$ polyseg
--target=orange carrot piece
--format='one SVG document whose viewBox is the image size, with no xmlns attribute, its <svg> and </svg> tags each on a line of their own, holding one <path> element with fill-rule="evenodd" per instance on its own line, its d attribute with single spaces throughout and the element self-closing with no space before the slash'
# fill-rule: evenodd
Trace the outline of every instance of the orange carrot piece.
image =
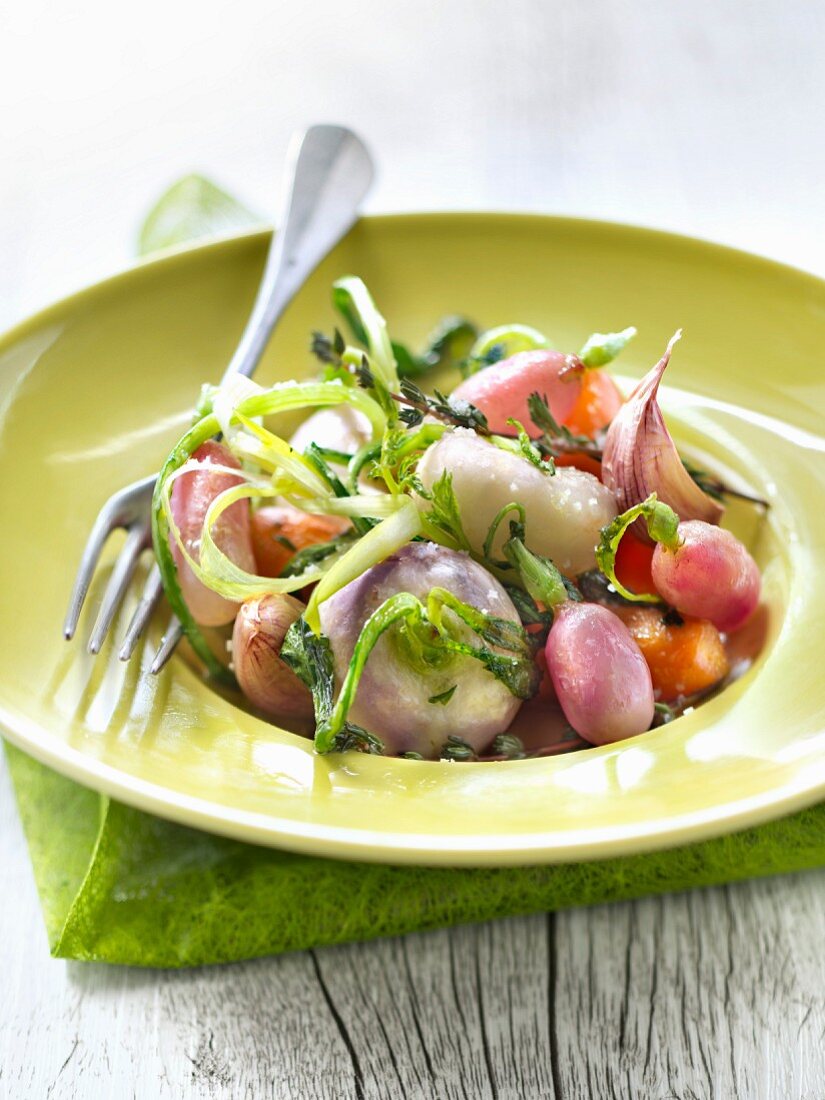
<svg viewBox="0 0 825 1100">
<path fill-rule="evenodd" d="M 591 369 L 585 371 L 581 379 L 581 389 L 571 412 L 563 419 L 563 424 L 574 433 L 591 437 L 610 423 L 623 403 L 623 397 L 611 376 L 603 370 Z"/>
<path fill-rule="evenodd" d="M 261 576 L 278 577 L 296 552 L 312 545 L 329 541 L 349 526 L 349 520 L 336 516 L 312 515 L 289 507 L 267 506 L 253 512 L 251 518 L 251 530 L 253 549 L 258 572 Z"/>
<path fill-rule="evenodd" d="M 660 610 L 649 608 L 613 608 L 625 624 L 641 650 L 648 664 L 657 698 L 666 702 L 706 690 L 723 679 L 729 670 L 729 661 L 718 630 L 707 620 L 684 618 L 682 625 L 668 624 Z"/>
</svg>

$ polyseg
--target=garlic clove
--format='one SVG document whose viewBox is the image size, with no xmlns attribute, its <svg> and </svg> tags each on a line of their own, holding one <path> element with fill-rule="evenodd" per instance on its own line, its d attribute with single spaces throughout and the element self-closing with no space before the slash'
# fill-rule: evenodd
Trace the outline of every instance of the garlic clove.
<svg viewBox="0 0 825 1100">
<path fill-rule="evenodd" d="M 682 520 L 698 520 L 719 525 L 725 508 L 699 488 L 685 468 L 666 425 L 657 400 L 657 392 L 675 344 L 681 336 L 681 329 L 671 339 L 662 358 L 640 382 L 612 421 L 605 439 L 602 462 L 602 481 L 613 492 L 620 512 L 641 503 L 652 493 L 674 510 Z M 645 527 L 643 523 L 633 531 L 646 540 L 650 541 Z"/>
<path fill-rule="evenodd" d="M 233 668 L 240 687 L 247 699 L 259 710 L 273 719 L 304 722 L 313 716 L 313 705 L 309 690 L 281 658 L 280 651 L 288 629 L 304 610 L 304 604 L 288 595 L 274 594 L 248 600 L 241 606 L 234 624 L 232 646 Z"/>
</svg>

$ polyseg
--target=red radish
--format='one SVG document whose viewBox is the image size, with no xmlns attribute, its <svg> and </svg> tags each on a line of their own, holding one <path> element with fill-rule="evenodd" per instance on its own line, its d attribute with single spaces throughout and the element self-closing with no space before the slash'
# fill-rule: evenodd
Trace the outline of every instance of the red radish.
<svg viewBox="0 0 825 1100">
<path fill-rule="evenodd" d="M 510 433 L 512 428 L 507 422 L 509 417 L 519 420 L 533 437 L 542 433 L 531 421 L 527 400 L 535 392 L 546 397 L 553 417 L 560 423 L 571 413 L 579 397 L 581 388 L 581 371 L 571 370 L 571 363 L 575 363 L 575 358 L 553 350 L 536 350 L 518 353 L 476 373 L 460 384 L 452 393 L 452 399 L 465 400 L 479 409 L 487 418 L 490 429 L 497 433 Z"/>
<path fill-rule="evenodd" d="M 545 648 L 547 665 L 558 700 L 569 723 L 578 734 L 593 744 L 602 745 L 640 734 L 649 729 L 654 716 L 654 696 L 650 671 L 641 651 L 625 625 L 608 609 L 597 604 L 566 602 L 554 607 L 555 616 Z"/>
<path fill-rule="evenodd" d="M 173 485 L 171 495 L 172 517 L 189 554 L 198 562 L 204 517 L 212 501 L 223 491 L 241 483 L 242 479 L 230 474 L 209 470 L 208 465 L 220 465 L 240 469 L 240 465 L 226 446 L 209 440 L 195 451 L 193 459 L 208 464 L 206 468 L 195 469 L 180 476 Z M 215 593 L 198 580 L 187 563 L 176 540 L 171 538 L 171 547 L 178 571 L 178 578 L 184 599 L 195 621 L 204 626 L 217 626 L 232 622 L 240 605 Z M 237 565 L 248 572 L 255 573 L 256 569 L 250 534 L 249 503 L 242 500 L 233 504 L 222 513 L 212 528 L 212 535 L 218 548 Z"/>
<path fill-rule="evenodd" d="M 664 599 L 683 614 L 709 620 L 721 631 L 730 632 L 743 625 L 755 610 L 759 600 L 761 581 L 757 565 L 743 544 L 729 531 L 700 520 L 689 520 L 679 524 L 677 529 L 678 543 L 671 548 L 660 542 L 656 545 L 652 562 L 652 576 L 657 589 Z"/>
</svg>

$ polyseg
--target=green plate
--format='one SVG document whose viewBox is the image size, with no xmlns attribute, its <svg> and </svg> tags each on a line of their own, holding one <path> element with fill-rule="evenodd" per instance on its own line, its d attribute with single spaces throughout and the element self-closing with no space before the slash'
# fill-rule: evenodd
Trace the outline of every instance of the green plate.
<svg viewBox="0 0 825 1100">
<path fill-rule="evenodd" d="M 595 858 L 691 841 L 790 812 L 825 795 L 825 680 L 820 669 L 825 640 L 825 457 L 822 349 L 825 345 L 825 282 L 746 254 L 662 233 L 588 221 L 502 215 L 412 215 L 365 219 L 317 272 L 285 316 L 259 372 L 262 382 L 305 376 L 312 368 L 306 346 L 310 329 L 330 326 L 329 283 L 347 271 L 363 275 L 398 337 L 419 340 L 443 312 L 464 312 L 488 325 L 516 319 L 548 331 L 559 348 L 578 348 L 589 333 L 636 324 L 641 333 L 621 361 L 629 375 L 639 376 L 657 359 L 674 329 L 685 328 L 670 371 L 663 402 L 680 442 L 740 475 L 773 503 L 767 521 L 746 509 L 732 509 L 731 522 L 748 538 L 764 570 L 768 636 L 758 664 L 723 694 L 672 725 L 620 744 L 557 758 L 490 764 L 421 763 L 356 755 L 316 758 L 307 741 L 267 724 L 211 690 L 181 655 L 156 679 L 146 669 L 161 626 L 129 665 L 120 664 L 112 645 L 95 660 L 61 638 L 62 615 L 81 548 L 98 507 L 113 489 L 156 469 L 185 424 L 202 380 L 217 380 L 240 335 L 262 268 L 268 237 L 258 233 L 181 251 L 139 266 L 42 312 L 0 340 L 0 514 L 3 518 L 0 552 L 0 720 L 10 740 L 59 771 L 152 813 L 237 838 L 311 853 L 380 861 L 491 865 Z"/>
</svg>

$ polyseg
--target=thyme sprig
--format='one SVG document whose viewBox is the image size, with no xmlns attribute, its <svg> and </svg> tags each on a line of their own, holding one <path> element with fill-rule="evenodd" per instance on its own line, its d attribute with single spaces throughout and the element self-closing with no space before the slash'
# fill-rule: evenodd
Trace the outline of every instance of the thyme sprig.
<svg viewBox="0 0 825 1100">
<path fill-rule="evenodd" d="M 449 424 L 474 430 L 477 434 L 487 436 L 491 435 L 486 416 L 477 408 L 464 400 L 445 395 L 439 390 L 434 390 L 432 396 L 425 394 L 415 383 L 408 379 L 402 379 L 400 385 L 401 393 L 390 392 L 390 398 L 403 407 L 399 417 L 409 426 L 418 426 L 428 415 Z"/>
<path fill-rule="evenodd" d="M 561 454 L 584 453 L 600 462 L 602 455 L 601 441 L 587 436 L 573 433 L 570 429 L 558 423 L 551 413 L 547 397 L 535 392 L 528 397 L 528 408 L 533 424 L 542 431 L 542 435 L 533 442 L 541 453 L 551 458 L 556 457 Z"/>
</svg>

